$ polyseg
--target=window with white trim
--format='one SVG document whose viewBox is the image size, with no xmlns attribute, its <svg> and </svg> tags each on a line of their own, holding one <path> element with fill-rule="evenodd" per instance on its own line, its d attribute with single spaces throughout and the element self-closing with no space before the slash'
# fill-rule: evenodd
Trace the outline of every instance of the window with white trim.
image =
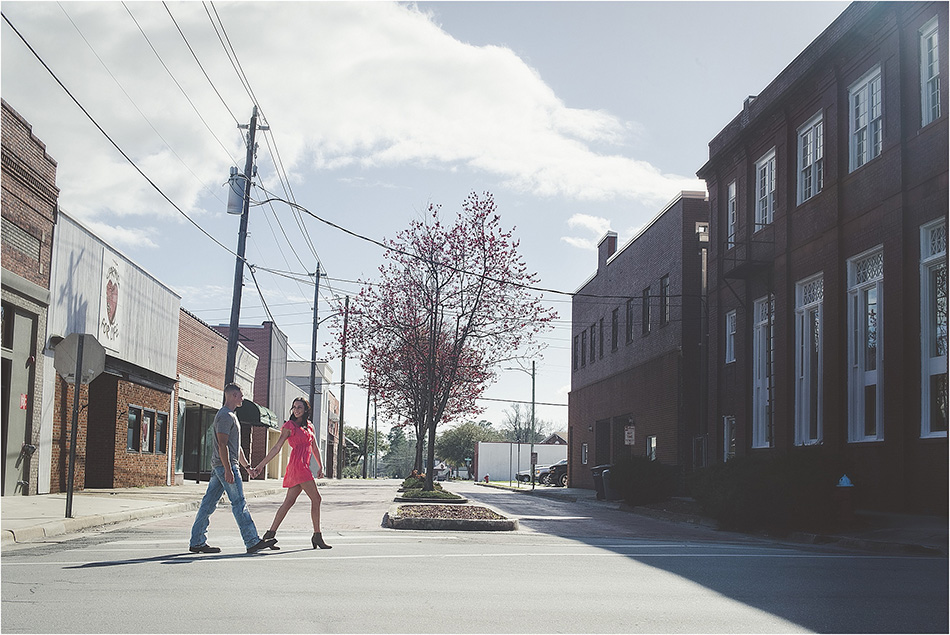
<svg viewBox="0 0 950 635">
<path fill-rule="evenodd" d="M 945 219 L 921 227 L 921 353 L 922 364 L 921 385 L 921 437 L 946 437 L 948 432 L 948 328 L 947 225 Z"/>
<path fill-rule="evenodd" d="M 799 161 L 798 184 L 798 203 L 800 204 L 821 192 L 823 185 L 823 119 L 820 113 L 798 130 L 798 151 Z"/>
<path fill-rule="evenodd" d="M 823 277 L 819 275 L 798 283 L 796 287 L 795 418 L 796 445 L 816 444 L 822 442 L 822 325 Z"/>
<path fill-rule="evenodd" d="M 734 415 L 727 415 L 723 417 L 723 456 L 724 462 L 736 457 L 736 420 Z"/>
<path fill-rule="evenodd" d="M 776 158 L 774 148 L 756 162 L 756 231 L 772 223 L 776 204 Z"/>
<path fill-rule="evenodd" d="M 645 451 L 646 457 L 651 461 L 655 461 L 657 458 L 657 438 L 654 434 L 646 437 L 646 446 Z"/>
<path fill-rule="evenodd" d="M 774 305 L 774 295 L 754 301 L 753 310 L 754 320 L 753 331 L 753 407 L 752 446 L 758 448 L 771 447 L 773 442 L 773 402 L 772 395 L 773 387 L 774 339 L 773 331 Z"/>
<path fill-rule="evenodd" d="M 737 312 L 735 310 L 728 312 L 725 316 L 725 358 L 724 362 L 728 364 L 736 361 L 735 352 L 735 343 L 737 316 Z"/>
<path fill-rule="evenodd" d="M 881 70 L 878 66 L 855 83 L 849 90 L 850 170 L 852 172 L 878 156 L 882 151 L 883 132 L 882 83 Z"/>
<path fill-rule="evenodd" d="M 732 181 L 728 186 L 727 219 L 727 241 L 726 248 L 733 248 L 736 244 L 737 220 L 737 195 L 736 182 Z"/>
<path fill-rule="evenodd" d="M 879 247 L 872 252 L 865 253 L 848 261 L 848 327 L 849 406 L 848 410 L 849 430 L 849 442 L 874 441 L 883 439 L 882 415 L 883 409 L 883 386 L 882 379 L 883 357 L 883 295 L 884 265 L 883 250 Z"/>
<path fill-rule="evenodd" d="M 940 117 L 940 86 L 938 44 L 938 22 L 936 16 L 920 30 L 920 59 L 921 81 L 921 102 L 922 128 Z"/>
</svg>

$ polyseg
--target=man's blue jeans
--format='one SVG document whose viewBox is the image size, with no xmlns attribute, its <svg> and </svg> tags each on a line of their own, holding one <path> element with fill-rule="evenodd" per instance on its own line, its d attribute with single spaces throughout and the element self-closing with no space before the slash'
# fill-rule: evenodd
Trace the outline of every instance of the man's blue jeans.
<svg viewBox="0 0 950 635">
<path fill-rule="evenodd" d="M 241 532 L 242 538 L 248 548 L 257 544 L 260 540 L 256 527 L 247 508 L 240 471 L 237 465 L 231 465 L 230 468 L 234 475 L 234 483 L 226 483 L 224 467 L 218 466 L 213 468 L 206 493 L 203 498 L 195 519 L 192 530 L 190 546 L 195 547 L 206 544 L 206 534 L 209 523 L 209 517 L 214 511 L 223 493 L 227 493 L 233 514 Z"/>
</svg>

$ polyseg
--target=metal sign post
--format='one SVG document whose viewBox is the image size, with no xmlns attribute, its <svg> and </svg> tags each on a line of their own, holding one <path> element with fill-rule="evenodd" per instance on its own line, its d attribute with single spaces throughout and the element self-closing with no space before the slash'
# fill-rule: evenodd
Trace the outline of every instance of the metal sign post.
<svg viewBox="0 0 950 635">
<path fill-rule="evenodd" d="M 78 419 L 81 385 L 88 384 L 104 370 L 105 360 L 105 350 L 93 335 L 72 333 L 56 346 L 54 362 L 55 369 L 66 381 L 74 386 L 74 394 L 70 438 L 70 445 L 65 518 L 72 518 L 72 503 L 74 486 L 78 428 Z M 70 364 L 74 359 L 76 364 Z"/>
</svg>

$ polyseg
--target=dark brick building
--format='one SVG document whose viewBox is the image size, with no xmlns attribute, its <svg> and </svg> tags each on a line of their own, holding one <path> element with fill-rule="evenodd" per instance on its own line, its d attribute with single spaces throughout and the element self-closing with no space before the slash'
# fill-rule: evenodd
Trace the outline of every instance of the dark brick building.
<svg viewBox="0 0 950 635">
<path fill-rule="evenodd" d="M 855 2 L 757 96 L 747 98 L 741 113 L 710 142 L 709 162 L 697 172 L 707 183 L 710 204 L 709 305 L 710 312 L 708 458 L 717 462 L 747 454 L 776 455 L 798 446 L 821 445 L 843 458 L 862 507 L 946 513 L 948 472 L 947 417 L 947 258 L 948 169 L 947 84 L 947 2 Z"/>
<path fill-rule="evenodd" d="M 2 198 L 2 213 L 2 388 L 2 495 L 37 493 L 41 476 L 49 480 L 49 469 L 41 471 L 39 457 L 30 454 L 28 449 L 40 447 L 40 405 L 43 399 L 44 365 L 37 362 L 45 346 L 47 316 L 50 299 L 50 267 L 54 228 L 57 221 L 59 191 L 56 185 L 56 161 L 47 154 L 45 144 L 35 136 L 29 123 L 6 102 L 2 101 Z"/>
<path fill-rule="evenodd" d="M 593 487 L 592 467 L 628 456 L 650 456 L 667 464 L 680 466 L 684 472 L 704 456 L 699 384 L 703 381 L 701 360 L 702 303 L 708 215 L 708 205 L 703 192 L 683 192 L 629 243 L 618 251 L 616 234 L 610 231 L 599 244 L 597 272 L 577 290 L 572 302 L 572 376 L 568 418 L 569 482 L 573 487 Z"/>
</svg>

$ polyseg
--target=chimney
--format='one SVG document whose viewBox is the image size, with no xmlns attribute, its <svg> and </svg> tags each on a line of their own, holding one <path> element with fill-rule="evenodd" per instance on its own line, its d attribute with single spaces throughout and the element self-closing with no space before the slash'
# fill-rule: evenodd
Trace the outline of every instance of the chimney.
<svg viewBox="0 0 950 635">
<path fill-rule="evenodd" d="M 599 271 L 605 268 L 607 261 L 617 250 L 617 233 L 612 231 L 608 231 L 598 245 L 598 271 Z"/>
</svg>

